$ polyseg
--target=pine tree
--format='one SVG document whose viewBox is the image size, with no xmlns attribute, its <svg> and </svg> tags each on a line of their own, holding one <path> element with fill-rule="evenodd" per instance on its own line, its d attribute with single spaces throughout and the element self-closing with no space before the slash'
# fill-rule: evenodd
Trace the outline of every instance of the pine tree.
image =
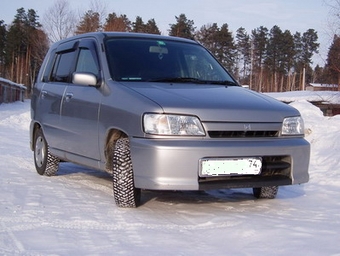
<svg viewBox="0 0 340 256">
<path fill-rule="evenodd" d="M 132 32 L 140 33 L 144 33 L 145 31 L 145 25 L 141 17 L 139 16 L 137 16 L 135 22 L 132 23 Z"/>
<path fill-rule="evenodd" d="M 231 31 L 229 31 L 228 24 L 224 23 L 221 27 L 216 36 L 217 46 L 217 52 L 216 54 L 218 59 L 222 64 L 223 66 L 232 72 L 235 73 L 236 69 L 236 48 L 233 36 Z"/>
<path fill-rule="evenodd" d="M 217 44 L 216 39 L 218 31 L 219 33 L 219 28 L 217 24 L 218 23 L 215 23 L 211 24 L 203 25 L 200 29 L 200 30 L 195 33 L 195 39 L 199 42 L 205 47 L 212 53 L 215 55 L 217 51 Z"/>
<path fill-rule="evenodd" d="M 5 66 L 6 58 L 5 49 L 7 38 L 7 34 L 6 25 L 3 20 L 0 20 L 0 77 L 4 77 L 5 75 Z"/>
<path fill-rule="evenodd" d="M 130 32 L 131 30 L 131 21 L 126 17 L 128 16 L 124 15 L 117 16 L 117 14 L 113 12 L 114 13 L 109 14 L 106 20 L 106 22 L 104 26 L 104 31 L 111 31 L 126 32 Z"/>
<path fill-rule="evenodd" d="M 312 29 L 308 29 L 302 36 L 300 32 L 295 32 L 294 37 L 295 48 L 296 54 L 294 58 L 294 71 L 295 71 L 294 75 L 299 75 L 299 78 L 296 84 L 294 85 L 295 89 L 303 88 L 302 81 L 303 71 L 306 77 L 305 81 L 308 83 L 314 81 L 314 76 L 313 71 L 311 67 L 312 61 L 312 56 L 319 51 L 318 50 L 319 45 L 317 42 L 318 37 L 316 31 Z"/>
<path fill-rule="evenodd" d="M 161 33 L 154 19 L 150 19 L 150 21 L 149 19 L 145 26 L 145 32 L 151 34 L 156 34 L 160 35 Z"/>
<path fill-rule="evenodd" d="M 21 9 L 17 9 L 17 13 L 9 29 L 7 37 L 6 53 L 8 61 L 9 79 L 15 82 L 20 83 L 24 83 L 23 78 L 24 66 L 27 46 L 28 40 L 28 35 L 26 32 L 27 17 L 26 12 L 24 8 L 19 8 Z"/>
<path fill-rule="evenodd" d="M 145 24 L 140 16 L 137 16 L 135 22 L 132 23 L 132 32 L 142 33 L 157 34 L 161 34 L 159 28 L 158 28 L 154 19 L 151 19 Z"/>
<path fill-rule="evenodd" d="M 307 31 L 303 33 L 302 40 L 302 59 L 305 64 L 312 64 L 312 57 L 314 53 L 318 53 L 319 43 L 317 43 L 318 37 L 317 32 L 313 29 L 308 29 Z"/>
<path fill-rule="evenodd" d="M 336 35 L 335 35 L 332 43 L 329 49 L 326 67 L 330 75 L 330 81 L 331 83 L 340 84 L 340 37 Z"/>
<path fill-rule="evenodd" d="M 23 8 L 19 8 L 17 13 L 8 31 L 5 49 L 6 55 L 6 61 L 5 65 L 7 72 L 7 78 L 15 82 L 25 84 L 28 88 L 27 92 L 29 93 L 42 61 L 42 59 L 46 52 L 48 47 L 48 40 L 46 34 L 40 29 L 41 25 L 38 21 L 38 16 L 34 9 L 30 9 L 26 12 Z"/>
<path fill-rule="evenodd" d="M 293 36 L 289 30 L 285 30 L 282 34 L 282 38 L 280 41 L 281 46 L 281 50 L 279 60 L 279 71 L 280 77 L 279 90 L 280 92 L 290 90 L 291 85 L 291 74 L 293 70 L 294 63 L 294 59 L 296 54 L 295 45 Z"/>
<path fill-rule="evenodd" d="M 218 27 L 217 23 L 213 23 L 212 25 L 205 25 L 201 27 L 201 28 L 195 35 L 196 40 L 198 41 L 210 51 L 224 67 L 233 72 L 236 70 L 235 59 L 236 61 L 236 48 L 233 37 L 232 33 L 228 28 L 228 24 L 223 24 L 221 28 Z"/>
<path fill-rule="evenodd" d="M 265 89 L 264 86 L 264 61 L 266 58 L 266 51 L 268 43 L 268 29 L 262 26 L 258 28 L 253 30 L 252 31 L 251 39 L 252 49 L 252 73 L 251 71 L 252 88 L 258 91 L 262 91 Z"/>
<path fill-rule="evenodd" d="M 270 31 L 269 33 L 269 37 L 265 62 L 265 67 L 268 71 L 270 75 L 269 86 L 267 89 L 269 91 L 278 91 L 279 85 L 280 66 L 281 50 L 282 46 L 283 48 L 282 41 L 282 36 L 283 32 L 282 31 L 279 27 L 275 25 Z"/>
<path fill-rule="evenodd" d="M 177 17 L 178 16 L 175 16 L 176 20 L 176 23 L 174 24 L 170 24 L 170 28 L 169 33 L 170 36 L 182 37 L 184 38 L 193 39 L 194 37 L 195 29 L 194 25 L 194 21 L 190 20 L 188 20 L 185 14 L 181 14 Z"/>
<path fill-rule="evenodd" d="M 97 12 L 93 12 L 92 10 L 88 10 L 81 19 L 79 23 L 76 28 L 75 34 L 81 34 L 89 32 L 96 32 L 100 31 L 101 26 L 100 21 L 99 13 Z"/>
<path fill-rule="evenodd" d="M 249 78 L 251 66 L 251 46 L 250 37 L 247 33 L 245 29 L 246 28 L 240 27 L 236 32 L 236 38 L 237 44 L 236 42 L 237 52 L 237 59 L 240 66 L 240 78 L 242 84 L 246 84 L 248 80 L 248 84 L 250 83 Z"/>
</svg>

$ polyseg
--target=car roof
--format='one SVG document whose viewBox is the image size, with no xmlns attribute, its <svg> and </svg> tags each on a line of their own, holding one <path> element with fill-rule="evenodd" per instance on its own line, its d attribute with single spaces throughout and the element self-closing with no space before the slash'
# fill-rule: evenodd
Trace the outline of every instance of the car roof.
<svg viewBox="0 0 340 256">
<path fill-rule="evenodd" d="M 191 43 L 198 44 L 196 41 L 184 38 L 176 37 L 172 36 L 168 36 L 153 34 L 142 33 L 124 32 L 89 32 L 91 33 L 86 33 L 70 37 L 57 42 L 53 45 L 58 45 L 68 41 L 92 37 L 96 38 L 101 41 L 107 38 L 141 38 L 150 39 L 167 40 L 171 40 L 175 41 Z"/>
</svg>

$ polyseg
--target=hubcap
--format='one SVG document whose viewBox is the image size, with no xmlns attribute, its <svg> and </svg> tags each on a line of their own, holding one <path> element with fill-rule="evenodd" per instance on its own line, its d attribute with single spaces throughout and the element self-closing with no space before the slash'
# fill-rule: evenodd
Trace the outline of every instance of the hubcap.
<svg viewBox="0 0 340 256">
<path fill-rule="evenodd" d="M 42 167 L 45 157 L 45 144 L 43 138 L 40 136 L 39 136 L 36 141 L 35 146 L 35 160 L 36 164 L 38 167 Z"/>
</svg>

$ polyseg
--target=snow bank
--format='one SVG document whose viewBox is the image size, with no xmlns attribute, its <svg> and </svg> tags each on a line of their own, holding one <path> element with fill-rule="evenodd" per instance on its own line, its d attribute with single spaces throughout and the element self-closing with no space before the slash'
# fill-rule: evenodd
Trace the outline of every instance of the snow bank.
<svg viewBox="0 0 340 256">
<path fill-rule="evenodd" d="M 305 100 L 299 100 L 289 104 L 299 110 L 305 122 L 306 138 L 311 144 L 311 160 L 312 158 L 310 169 L 313 170 L 310 178 L 323 185 L 331 184 L 340 187 L 340 181 L 335 178 L 339 177 L 340 169 L 340 128 L 340 114 L 332 117 L 324 117 L 321 110 Z"/>
<path fill-rule="evenodd" d="M 265 255 L 307 255 L 311 256 L 324 255 L 340 255 L 338 242 L 340 233 L 340 156 L 339 152 L 340 116 L 324 117 L 316 107 L 304 100 L 298 99 L 290 104 L 299 110 L 303 116 L 308 133 L 305 138 L 311 143 L 312 154 L 310 161 L 310 182 L 303 185 L 281 187 L 275 200 L 255 200 L 250 189 L 218 190 L 199 192 L 143 191 L 143 205 L 136 209 L 121 209 L 116 207 L 112 195 L 111 177 L 100 172 L 68 163 L 62 163 L 56 177 L 46 177 L 38 175 L 35 170 L 29 144 L 28 128 L 30 120 L 29 101 L 0 105 L 0 255 L 164 255 Z"/>
<path fill-rule="evenodd" d="M 290 92 L 274 93 L 264 93 L 267 95 L 277 99 L 284 102 L 289 102 L 301 100 L 306 100 L 310 102 L 322 102 L 332 104 L 340 104 L 340 92 L 338 91 L 288 91 Z"/>
</svg>

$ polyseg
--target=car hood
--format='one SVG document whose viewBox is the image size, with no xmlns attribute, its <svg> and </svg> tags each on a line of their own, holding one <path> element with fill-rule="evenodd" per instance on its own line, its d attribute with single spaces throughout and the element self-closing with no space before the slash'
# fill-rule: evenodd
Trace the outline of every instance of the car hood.
<svg viewBox="0 0 340 256">
<path fill-rule="evenodd" d="M 296 116 L 300 114 L 296 109 L 265 95 L 237 86 L 204 85 L 188 84 L 144 83 L 127 82 L 125 85 L 147 98 L 156 103 L 163 109 L 164 113 L 168 113 L 190 115 L 198 116 L 203 122 L 271 122 L 282 122 L 283 118 L 290 116 Z"/>
</svg>

